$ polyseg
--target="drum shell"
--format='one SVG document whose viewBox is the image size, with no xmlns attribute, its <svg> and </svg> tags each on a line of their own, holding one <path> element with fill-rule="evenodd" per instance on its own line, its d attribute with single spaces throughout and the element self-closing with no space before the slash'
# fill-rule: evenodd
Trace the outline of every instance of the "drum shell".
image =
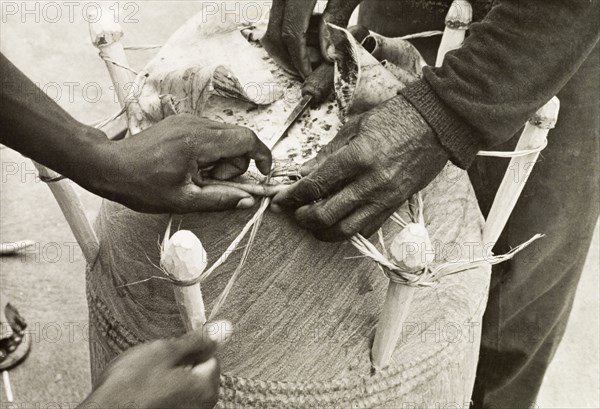
<svg viewBox="0 0 600 409">
<path fill-rule="evenodd" d="M 388 283 L 387 279 L 373 262 L 364 258 L 348 243 L 329 244 L 320 242 L 296 226 L 290 215 L 267 213 L 247 263 L 218 317 L 230 320 L 236 328 L 233 337 L 218 353 L 222 366 L 221 405 L 304 407 L 308 406 L 397 407 L 399 403 L 430 406 L 436 404 L 464 405 L 469 402 L 475 374 L 480 338 L 480 324 L 487 298 L 490 269 L 476 269 L 445 278 L 435 287 L 418 289 L 401 339 L 388 369 L 373 374 L 370 363 L 370 347 Z M 145 341 L 182 334 L 184 330 L 175 302 L 171 284 L 160 279 L 130 286 L 126 284 L 159 275 L 159 238 L 164 232 L 168 219 L 167 215 L 140 215 L 114 203 L 104 201 L 96 226 L 101 243 L 99 260 L 88 271 L 88 300 L 90 311 L 90 347 L 92 372 L 94 382 L 108 362 L 128 347 Z M 438 261 L 476 256 L 482 251 L 481 238 L 482 219 L 467 174 L 450 165 L 423 193 L 426 223 L 436 248 Z M 201 240 L 209 255 L 209 265 L 221 255 L 251 216 L 252 211 L 186 215 L 181 220 L 180 228 L 192 230 Z M 201 285 L 208 311 L 227 283 L 241 255 L 239 250 L 215 275 Z M 398 231 L 398 227 L 388 222 L 384 229 L 387 241 Z"/>
</svg>

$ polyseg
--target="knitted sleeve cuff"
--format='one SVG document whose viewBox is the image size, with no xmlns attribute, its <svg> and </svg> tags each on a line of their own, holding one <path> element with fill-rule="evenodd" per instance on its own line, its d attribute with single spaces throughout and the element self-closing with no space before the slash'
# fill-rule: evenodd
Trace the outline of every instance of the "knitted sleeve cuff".
<svg viewBox="0 0 600 409">
<path fill-rule="evenodd" d="M 462 120 L 448 107 L 444 103 L 435 93 L 429 84 L 423 78 L 410 84 L 399 92 L 416 108 L 436 134 L 442 145 L 449 151 L 452 162 L 459 167 L 463 169 L 467 169 L 475 159 L 476 155 L 483 147 L 475 129 Z"/>
</svg>

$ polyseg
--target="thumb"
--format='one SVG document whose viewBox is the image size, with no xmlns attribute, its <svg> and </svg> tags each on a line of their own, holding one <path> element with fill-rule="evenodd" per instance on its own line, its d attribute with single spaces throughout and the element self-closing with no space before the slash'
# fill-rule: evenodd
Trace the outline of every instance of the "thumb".
<svg viewBox="0 0 600 409">
<path fill-rule="evenodd" d="M 182 212 L 187 213 L 213 211 L 220 211 L 238 209 L 247 209 L 253 207 L 255 203 L 254 198 L 248 193 L 240 189 L 228 186 L 216 185 L 199 186 L 195 184 L 191 183 L 186 185 L 184 193 L 185 199 Z"/>
<path fill-rule="evenodd" d="M 175 340 L 173 347 L 173 354 L 175 358 L 175 364 L 179 366 L 196 366 L 211 359 L 215 353 L 218 346 L 228 340 L 231 336 L 233 332 L 233 326 L 227 321 L 216 321 L 205 325 L 200 329 L 189 333 Z"/>
</svg>

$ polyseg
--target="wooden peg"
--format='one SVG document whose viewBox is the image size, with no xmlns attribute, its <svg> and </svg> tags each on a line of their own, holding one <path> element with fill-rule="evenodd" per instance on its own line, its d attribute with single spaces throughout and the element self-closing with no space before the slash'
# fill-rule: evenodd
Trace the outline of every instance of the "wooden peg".
<svg viewBox="0 0 600 409">
<path fill-rule="evenodd" d="M 438 52 L 436 63 L 436 67 L 440 67 L 444 60 L 446 54 L 451 51 L 461 47 L 466 35 L 466 31 L 472 20 L 472 7 L 469 1 L 465 0 L 454 0 L 446 17 L 445 22 L 446 26 L 442 38 Z"/>
<path fill-rule="evenodd" d="M 90 35 L 93 45 L 100 49 L 101 55 L 105 62 L 122 108 L 127 107 L 129 100 L 131 86 L 135 91 L 135 74 L 130 70 L 122 67 L 129 67 L 124 48 L 120 40 L 123 36 L 122 28 L 110 18 L 110 13 L 102 13 L 102 18 L 95 22 L 90 17 Z M 169 222 L 161 254 L 161 264 L 175 280 L 182 282 L 192 280 L 201 274 L 206 266 L 206 254 L 198 238 L 192 233 L 188 231 L 179 231 L 171 237 L 170 232 L 171 221 Z M 175 296 L 178 308 L 187 331 L 192 331 L 204 325 L 206 321 L 205 308 L 199 283 L 191 286 L 173 286 Z"/>
<path fill-rule="evenodd" d="M 164 240 L 161 253 L 161 265 L 177 282 L 188 282 L 200 276 L 207 266 L 207 255 L 198 237 L 190 231 L 180 230 L 170 237 L 171 221 L 169 221 Z M 188 286 L 173 285 L 175 297 L 179 311 L 187 331 L 192 331 L 203 326 L 206 322 L 205 310 L 200 283 Z"/>
<path fill-rule="evenodd" d="M 389 364 L 394 351 L 401 336 L 403 325 L 409 314 L 416 289 L 407 285 L 390 281 L 382 311 L 380 315 L 371 352 L 371 358 L 373 366 L 377 371 L 386 368 Z M 466 31 L 472 19 L 472 8 L 469 2 L 465 0 L 455 0 L 452 4 L 446 18 L 446 26 L 439 49 L 436 66 L 441 66 L 447 52 L 461 47 L 465 37 Z"/>
<path fill-rule="evenodd" d="M 371 354 L 371 359 L 374 369 L 381 370 L 388 366 L 402 333 L 403 328 L 410 311 L 410 307 L 415 294 L 416 288 L 403 283 L 390 280 L 384 304 L 378 322 Z M 411 223 L 405 226 L 403 230 L 397 234 L 390 246 L 389 252 L 395 264 L 406 271 L 414 273 L 423 270 L 434 261 L 435 253 L 427 230 L 424 224 L 422 210 L 420 210 L 418 223 Z"/>
<path fill-rule="evenodd" d="M 416 289 L 412 287 L 402 284 L 390 282 L 387 289 L 386 298 L 376 329 L 374 341 L 371 353 L 371 359 L 373 367 L 377 370 L 385 369 L 389 364 L 394 351 L 401 336 L 403 326 L 409 314 Z"/>
<path fill-rule="evenodd" d="M 93 264 L 97 257 L 99 250 L 99 241 L 95 232 L 85 212 L 84 207 L 78 194 L 75 190 L 71 181 L 67 179 L 63 179 L 59 174 L 33 161 L 32 162 L 38 171 L 40 178 L 51 182 L 47 183 L 72 231 L 81 249 L 88 264 Z"/>
<path fill-rule="evenodd" d="M 512 158 L 506 173 L 496 195 L 485 225 L 483 233 L 483 241 L 485 245 L 496 243 L 506 224 L 531 173 L 540 154 L 539 150 L 528 155 Z M 549 129 L 553 129 L 557 121 L 560 105 L 559 99 L 555 97 L 543 107 L 527 123 L 516 147 L 516 151 L 538 150 L 546 145 Z M 493 246 L 490 246 L 490 253 Z"/>
<path fill-rule="evenodd" d="M 135 85 L 136 74 L 130 70 L 122 67 L 129 67 L 129 63 L 123 46 L 121 40 L 124 34 L 120 25 L 113 20 L 112 13 L 102 9 L 102 13 L 98 17 L 98 21 L 92 16 L 88 16 L 90 37 L 93 45 L 100 50 L 100 55 L 104 59 L 121 107 L 127 106 L 127 100 L 131 90 Z"/>
</svg>

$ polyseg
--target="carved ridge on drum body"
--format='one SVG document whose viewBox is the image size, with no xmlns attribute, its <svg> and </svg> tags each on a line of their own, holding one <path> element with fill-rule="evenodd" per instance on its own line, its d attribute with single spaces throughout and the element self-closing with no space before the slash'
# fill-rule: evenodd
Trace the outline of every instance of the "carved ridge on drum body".
<svg viewBox="0 0 600 409">
<path fill-rule="evenodd" d="M 464 343 L 438 343 L 436 347 L 408 362 L 377 373 L 374 377 L 364 375 L 321 382 L 313 381 L 271 381 L 239 377 L 226 374 L 221 375 L 221 386 L 219 407 L 234 408 L 241 404 L 261 406 L 265 404 L 291 407 L 304 407 L 311 399 L 316 404 L 358 404 L 358 407 L 370 407 L 384 404 L 402 397 L 397 393 L 406 394 L 449 367 L 453 357 L 467 349 Z M 89 289 L 88 294 L 88 303 L 90 307 L 90 312 L 102 326 L 95 329 L 105 331 L 108 340 L 122 352 L 144 341 L 138 338 L 124 327 L 112 314 L 107 306 Z M 305 394 L 300 397 L 299 392 Z"/>
</svg>

